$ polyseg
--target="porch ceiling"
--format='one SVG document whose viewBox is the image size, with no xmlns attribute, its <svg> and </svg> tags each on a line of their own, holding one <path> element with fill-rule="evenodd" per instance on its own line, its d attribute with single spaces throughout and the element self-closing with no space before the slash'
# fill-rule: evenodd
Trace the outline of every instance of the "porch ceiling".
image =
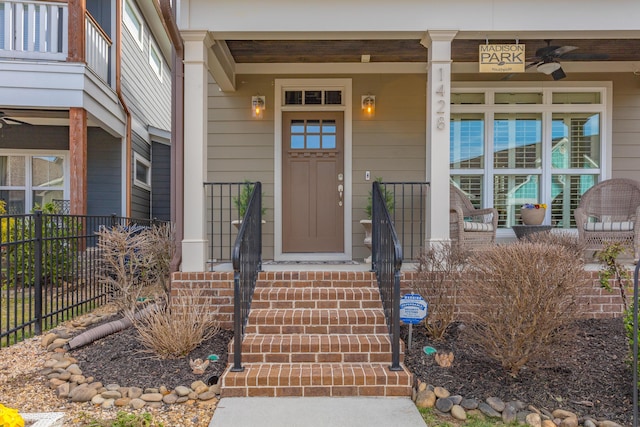
<svg viewBox="0 0 640 427">
<path fill-rule="evenodd" d="M 370 55 L 370 62 L 427 62 L 427 49 L 421 45 L 419 39 L 393 39 L 391 40 L 227 40 L 226 44 L 235 62 L 239 64 L 262 63 L 354 63 L 361 62 L 361 55 Z M 574 56 L 595 54 L 600 55 L 608 55 L 607 61 L 640 61 L 640 39 L 553 39 L 550 44 L 561 46 L 568 45 L 578 47 Z M 486 40 L 455 39 L 452 44 L 452 58 L 454 62 L 478 62 L 478 46 L 486 43 Z M 532 59 L 536 50 L 547 45 L 545 40 L 520 40 L 519 44 L 526 44 L 527 60 Z M 514 40 L 498 40 L 491 39 L 490 44 L 514 44 Z M 562 61 L 594 61 L 586 56 L 585 58 L 562 59 Z"/>
</svg>

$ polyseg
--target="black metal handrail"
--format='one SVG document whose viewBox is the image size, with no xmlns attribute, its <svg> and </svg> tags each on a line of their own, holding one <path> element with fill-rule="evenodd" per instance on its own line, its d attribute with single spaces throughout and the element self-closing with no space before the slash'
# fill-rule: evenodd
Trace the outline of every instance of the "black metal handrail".
<svg viewBox="0 0 640 427">
<path fill-rule="evenodd" d="M 240 372 L 244 370 L 241 363 L 241 353 L 244 331 L 250 308 L 252 298 L 256 283 L 258 273 L 261 269 L 262 261 L 262 208 L 262 198 L 261 183 L 256 181 L 245 214 L 236 239 L 232 254 L 232 260 L 234 271 L 234 361 L 231 371 Z"/>
<path fill-rule="evenodd" d="M 379 182 L 374 182 L 372 192 L 372 268 L 376 273 L 379 288 L 390 335 L 392 348 L 392 363 L 389 370 L 396 371 L 402 370 L 399 362 L 400 318 L 399 314 L 400 306 L 400 271 L 402 264 L 402 247 L 383 197 Z"/>
</svg>

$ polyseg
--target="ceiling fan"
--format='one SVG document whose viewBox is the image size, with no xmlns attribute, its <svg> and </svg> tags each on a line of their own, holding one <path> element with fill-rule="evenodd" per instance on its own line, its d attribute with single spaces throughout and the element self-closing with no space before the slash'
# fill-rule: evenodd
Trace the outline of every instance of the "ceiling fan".
<svg viewBox="0 0 640 427">
<path fill-rule="evenodd" d="M 561 66 L 560 60 L 603 60 L 608 59 L 609 55 L 605 54 L 591 53 L 571 53 L 579 47 L 569 45 L 563 46 L 551 46 L 551 40 L 546 40 L 547 46 L 538 49 L 536 52 L 532 62 L 525 66 L 525 70 L 535 66 L 537 71 L 551 76 L 555 80 L 564 79 L 566 75 Z"/>
<path fill-rule="evenodd" d="M 0 111 L 0 128 L 4 125 L 12 125 L 16 124 L 21 125 L 31 125 L 31 124 L 20 120 L 11 118 L 7 116 L 6 115 L 5 113 Z"/>
</svg>

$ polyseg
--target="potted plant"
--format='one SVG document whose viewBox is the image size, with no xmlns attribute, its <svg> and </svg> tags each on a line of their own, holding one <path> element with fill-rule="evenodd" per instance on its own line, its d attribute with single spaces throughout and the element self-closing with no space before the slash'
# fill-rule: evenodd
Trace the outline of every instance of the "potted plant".
<svg viewBox="0 0 640 427">
<path fill-rule="evenodd" d="M 365 210 L 367 218 L 360 221 L 365 231 L 364 245 L 371 250 L 372 242 L 372 198 L 373 200 L 372 191 L 369 191 L 369 193 Z M 395 204 L 393 192 L 383 185 L 381 185 L 382 196 L 388 211 L 391 213 L 394 211 Z M 376 181 L 382 184 L 382 178 L 377 176 Z M 371 262 L 371 255 L 365 259 L 365 262 Z"/>
<path fill-rule="evenodd" d="M 522 222 L 526 225 L 541 225 L 544 220 L 547 205 L 543 203 L 542 204 L 538 203 L 533 204 L 531 203 L 525 203 L 521 208 L 521 216 Z"/>
<path fill-rule="evenodd" d="M 232 224 L 238 229 L 246 213 L 247 208 L 254 188 L 254 184 L 250 180 L 245 180 L 241 188 L 240 192 L 238 196 L 233 197 L 233 202 L 238 212 L 239 219 L 232 221 Z M 266 208 L 262 206 L 261 211 L 261 216 L 264 217 L 266 213 Z M 263 218 L 262 223 L 266 222 Z M 263 199 L 264 197 L 264 193 L 262 193 Z"/>
</svg>

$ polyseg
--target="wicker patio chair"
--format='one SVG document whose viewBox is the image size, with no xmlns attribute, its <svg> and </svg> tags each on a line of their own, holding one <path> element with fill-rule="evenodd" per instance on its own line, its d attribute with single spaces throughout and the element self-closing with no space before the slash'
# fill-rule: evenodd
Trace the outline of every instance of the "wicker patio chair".
<svg viewBox="0 0 640 427">
<path fill-rule="evenodd" d="M 450 185 L 450 237 L 452 243 L 472 250 L 482 246 L 494 244 L 495 240 L 498 220 L 498 211 L 494 208 L 476 209 L 466 195 L 454 185 Z"/>
<path fill-rule="evenodd" d="M 633 252 L 634 260 L 638 260 L 638 243 L 640 239 L 640 225 L 637 219 L 640 214 L 640 182 L 629 179 L 609 179 L 596 184 L 584 193 L 577 208 L 574 212 L 580 242 L 585 245 L 585 251 L 599 251 L 609 242 L 620 242 L 627 246 Z"/>
</svg>

